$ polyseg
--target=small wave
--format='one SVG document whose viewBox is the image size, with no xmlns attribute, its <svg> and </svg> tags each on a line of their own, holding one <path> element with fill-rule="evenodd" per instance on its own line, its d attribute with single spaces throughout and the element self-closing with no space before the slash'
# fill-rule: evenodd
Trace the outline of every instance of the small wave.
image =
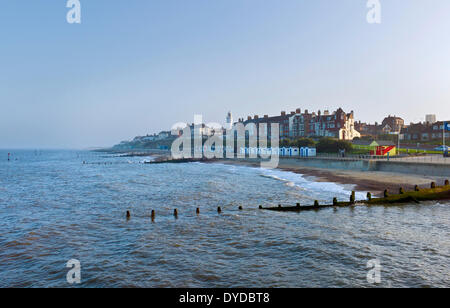
<svg viewBox="0 0 450 308">
<path fill-rule="evenodd" d="M 292 187 L 296 187 L 307 190 L 311 192 L 322 193 L 331 193 L 347 197 L 351 190 L 350 185 L 343 185 L 335 183 L 329 182 L 321 182 L 311 181 L 305 178 L 303 175 L 287 171 L 277 170 L 266 170 L 262 169 L 260 176 L 267 178 L 272 179 L 286 183 L 286 186 Z M 365 199 L 366 192 L 357 192 L 355 196 L 359 199 Z"/>
</svg>

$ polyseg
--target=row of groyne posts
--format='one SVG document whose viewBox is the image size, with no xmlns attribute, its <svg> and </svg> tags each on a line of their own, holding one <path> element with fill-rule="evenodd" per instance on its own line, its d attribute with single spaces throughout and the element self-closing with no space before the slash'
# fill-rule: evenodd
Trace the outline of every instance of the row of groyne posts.
<svg viewBox="0 0 450 308">
<path fill-rule="evenodd" d="M 333 199 L 333 205 L 321 205 L 318 200 L 314 200 L 314 205 L 310 206 L 302 206 L 298 202 L 295 207 L 284 207 L 280 204 L 276 207 L 265 208 L 261 205 L 258 206 L 259 210 L 286 211 L 298 211 L 324 208 L 340 206 L 348 206 L 357 204 L 355 191 L 352 191 L 349 202 L 339 202 L 336 196 Z M 383 198 L 379 198 L 381 201 L 390 197 L 390 192 L 386 189 L 383 194 Z M 360 201 L 361 203 L 373 201 L 372 195 L 369 191 L 367 194 L 367 200 L 363 201 Z M 152 209 L 151 214 L 151 220 L 154 221 L 156 217 L 156 211 Z M 173 214 L 174 218 L 178 218 L 179 213 L 178 209 L 174 209 Z M 405 190 L 401 187 L 399 189 L 399 194 L 400 196 L 405 194 Z M 420 192 L 421 190 L 419 186 L 415 184 L 414 192 Z M 437 187 L 436 182 L 432 182 L 430 189 L 436 189 Z M 131 218 L 131 212 L 128 210 L 126 213 L 126 218 L 129 219 Z M 450 187 L 450 183 L 449 180 L 445 180 L 444 185 L 446 187 Z M 222 208 L 218 206 L 217 211 L 218 214 L 222 214 Z M 200 208 L 196 208 L 196 214 L 200 216 Z M 244 206 L 239 206 L 238 210 L 242 211 Z"/>
<path fill-rule="evenodd" d="M 156 213 L 155 210 L 152 210 L 151 215 L 152 222 L 156 217 Z M 176 218 L 178 218 L 178 209 L 174 209 L 173 216 Z M 129 219 L 131 218 L 131 212 L 128 210 L 126 213 L 126 218 Z M 220 207 L 217 208 L 217 213 L 220 214 L 222 213 L 222 208 Z M 196 214 L 199 215 L 200 215 L 200 208 L 196 208 Z M 244 209 L 242 208 L 244 207 L 240 206 L 237 208 L 241 211 Z"/>
</svg>

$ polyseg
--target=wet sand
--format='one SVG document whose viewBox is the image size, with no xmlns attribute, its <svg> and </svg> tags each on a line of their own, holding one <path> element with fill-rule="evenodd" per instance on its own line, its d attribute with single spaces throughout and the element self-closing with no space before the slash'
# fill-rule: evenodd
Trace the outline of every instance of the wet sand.
<svg viewBox="0 0 450 308">
<path fill-rule="evenodd" d="M 332 182 L 347 185 L 355 185 L 355 190 L 362 191 L 369 191 L 376 196 L 381 196 L 386 188 L 392 192 L 398 192 L 401 186 L 406 190 L 413 190 L 415 185 L 425 188 L 429 188 L 432 181 L 439 183 L 444 182 L 445 178 L 422 176 L 418 175 L 384 172 L 345 170 L 317 168 L 306 167 L 300 166 L 287 160 L 281 160 L 277 169 L 305 175 L 315 181 L 322 182 Z M 259 168 L 260 164 L 256 161 L 242 160 L 230 160 L 225 159 L 213 161 L 218 163 L 248 166 Z"/>
</svg>

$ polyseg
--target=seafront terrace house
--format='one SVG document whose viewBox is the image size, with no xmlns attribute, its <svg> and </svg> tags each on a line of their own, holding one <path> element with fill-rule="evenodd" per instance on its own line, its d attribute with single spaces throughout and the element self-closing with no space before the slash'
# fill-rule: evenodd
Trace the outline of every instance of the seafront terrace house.
<svg viewBox="0 0 450 308">
<path fill-rule="evenodd" d="M 340 108 L 332 113 L 325 111 L 323 113 L 319 110 L 317 114 L 315 112 L 309 113 L 307 109 L 302 113 L 300 108 L 288 114 L 283 110 L 279 116 L 270 117 L 266 115 L 260 118 L 260 116 L 248 117 L 246 122 L 242 120 L 244 125 L 251 123 L 256 124 L 257 132 L 250 130 L 248 134 L 251 135 L 256 134 L 260 135 L 259 129 L 259 125 L 264 123 L 267 124 L 267 132 L 270 137 L 271 133 L 271 128 L 270 124 L 275 123 L 279 123 L 279 136 L 281 140 L 288 138 L 293 139 L 307 137 L 331 137 L 343 140 L 351 140 L 362 135 L 355 129 L 354 112 L 346 113 Z"/>
<path fill-rule="evenodd" d="M 389 116 L 385 118 L 382 122 L 382 129 L 384 133 L 399 133 L 404 126 L 405 126 L 404 121 L 401 117 L 393 116 L 389 115 Z"/>
<path fill-rule="evenodd" d="M 442 121 L 432 123 L 412 123 L 408 126 L 403 128 L 401 132 L 404 141 L 420 142 L 419 141 L 423 142 L 437 140 L 442 140 L 443 138 L 444 122 Z M 445 137 L 448 138 L 450 137 L 450 132 L 446 131 L 445 133 Z M 446 121 L 445 123 L 450 123 L 450 121 Z"/>
<path fill-rule="evenodd" d="M 399 117 L 390 115 L 384 119 L 380 125 L 377 121 L 373 124 L 362 123 L 361 121 L 355 123 L 355 129 L 363 136 L 370 136 L 376 138 L 377 136 L 391 134 L 397 134 L 405 127 L 404 120 Z"/>
</svg>

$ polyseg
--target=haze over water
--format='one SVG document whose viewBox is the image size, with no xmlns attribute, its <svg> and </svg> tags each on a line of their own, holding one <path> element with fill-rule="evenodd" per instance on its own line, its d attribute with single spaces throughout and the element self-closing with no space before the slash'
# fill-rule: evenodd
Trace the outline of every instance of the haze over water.
<svg viewBox="0 0 450 308">
<path fill-rule="evenodd" d="M 347 201 L 352 188 L 330 183 L 317 183 L 300 175 L 287 172 L 217 164 L 173 164 L 151 165 L 142 164 L 143 158 L 117 157 L 100 153 L 76 151 L 13 151 L 12 161 L 7 162 L 7 151 L 0 151 L 0 287 L 68 287 L 66 261 L 77 258 L 81 263 L 82 287 L 371 287 L 366 278 L 368 261 L 378 258 L 382 266 L 381 287 L 449 287 L 450 249 L 450 202 L 435 202 L 394 207 L 366 207 L 327 209 L 315 212 L 293 213 L 276 213 L 257 210 L 258 205 L 296 204 L 312 204 L 315 199 L 329 203 L 334 196 Z M 151 210 L 156 210 L 156 220 L 152 223 L 150 217 Z M 124 218 L 127 210 L 131 210 L 131 220 Z M 179 212 L 178 220 L 173 217 L 175 207 Z M 217 214 L 217 206 L 222 206 L 223 214 Z M 199 216 L 194 213 L 197 206 L 202 210 Z M 366 192 L 359 192 L 357 198 L 364 198 Z M 238 210 L 239 205 L 244 207 L 243 211 Z"/>
</svg>

